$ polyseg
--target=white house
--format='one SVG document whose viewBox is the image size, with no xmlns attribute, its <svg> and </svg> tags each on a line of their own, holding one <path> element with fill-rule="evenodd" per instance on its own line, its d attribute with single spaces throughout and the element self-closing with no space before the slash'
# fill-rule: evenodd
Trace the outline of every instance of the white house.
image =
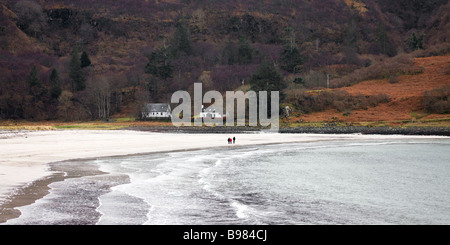
<svg viewBox="0 0 450 245">
<path fill-rule="evenodd" d="M 166 118 L 169 119 L 172 117 L 170 104 L 166 103 L 147 103 L 149 104 L 145 104 L 142 110 L 142 118 L 144 119 L 157 118 L 162 119 Z"/>
<path fill-rule="evenodd" d="M 199 117 L 204 118 L 213 118 L 211 119 L 220 118 L 225 118 L 220 113 L 216 112 L 217 111 L 213 108 L 214 109 L 205 109 L 203 105 L 202 106 L 202 111 L 199 116 Z"/>
</svg>

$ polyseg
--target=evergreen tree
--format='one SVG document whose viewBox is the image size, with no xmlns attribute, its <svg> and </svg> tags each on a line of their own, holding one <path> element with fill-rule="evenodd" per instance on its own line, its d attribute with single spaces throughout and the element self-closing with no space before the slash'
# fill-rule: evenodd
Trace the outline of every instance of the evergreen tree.
<svg viewBox="0 0 450 245">
<path fill-rule="evenodd" d="M 165 80 L 172 77 L 173 73 L 173 67 L 171 64 L 168 54 L 168 50 L 164 48 L 162 48 L 154 52 L 152 52 L 148 58 L 149 60 L 145 68 L 145 73 L 154 75 L 158 78 Z"/>
<path fill-rule="evenodd" d="M 357 53 L 359 48 L 358 45 L 357 41 L 358 41 L 357 29 L 354 18 L 352 18 L 349 23 L 346 30 L 345 31 L 343 37 L 343 45 L 344 43 L 343 51 L 344 57 L 343 61 L 347 64 L 350 64 L 359 65 L 363 62 L 358 58 Z"/>
<path fill-rule="evenodd" d="M 273 63 L 268 63 L 264 61 L 260 66 L 255 74 L 254 73 L 250 80 L 251 90 L 258 92 L 261 91 L 267 91 L 267 96 L 268 100 L 267 108 L 268 116 L 272 116 L 271 113 L 271 104 L 272 100 L 271 93 L 273 91 L 279 91 L 279 97 L 280 101 L 284 100 L 285 95 L 283 91 L 286 87 L 286 85 L 283 80 L 280 74 L 277 70 Z"/>
<path fill-rule="evenodd" d="M 273 63 L 263 62 L 260 66 L 257 71 L 250 80 L 251 90 L 257 91 L 267 91 L 270 99 L 270 91 L 279 91 L 279 95 L 281 100 L 285 99 L 284 98 L 283 90 L 287 87 L 283 80 L 280 74 L 277 70 Z"/>
<path fill-rule="evenodd" d="M 238 63 L 241 64 L 250 64 L 252 60 L 252 50 L 248 41 L 245 37 L 241 37 L 239 41 L 238 52 Z"/>
<path fill-rule="evenodd" d="M 30 91 L 31 94 L 33 90 L 35 88 L 41 88 L 42 86 L 41 81 L 40 83 L 39 73 L 36 65 L 34 65 L 31 70 L 28 79 Z"/>
<path fill-rule="evenodd" d="M 51 73 L 50 75 L 50 79 L 51 91 L 50 89 L 51 97 L 54 99 L 58 99 L 58 98 L 61 94 L 62 90 L 59 84 L 59 75 L 56 69 L 54 68 Z"/>
<path fill-rule="evenodd" d="M 376 37 L 378 42 L 379 48 L 380 53 L 387 55 L 391 57 L 395 56 L 396 55 L 396 51 L 392 44 L 386 31 L 383 25 L 381 24 L 380 23 L 376 32 Z"/>
<path fill-rule="evenodd" d="M 172 54 L 176 57 L 183 53 L 187 55 L 191 55 L 192 53 L 192 49 L 189 31 L 188 26 L 184 18 L 183 18 L 177 23 L 176 28 L 173 36 L 172 43 Z"/>
<path fill-rule="evenodd" d="M 298 67 L 299 66 L 303 64 L 303 58 L 300 53 L 296 46 L 296 35 L 294 29 L 290 27 L 289 27 L 284 30 L 285 32 L 284 39 L 285 45 L 281 53 L 280 58 L 280 68 L 288 72 L 293 73 L 299 72 Z"/>
<path fill-rule="evenodd" d="M 424 49 L 423 43 L 424 37 L 424 36 L 425 35 L 421 34 L 417 41 L 417 46 L 416 44 L 417 49 Z"/>
<path fill-rule="evenodd" d="M 74 48 L 72 52 L 71 58 L 69 64 L 69 76 L 71 80 L 72 84 L 72 91 L 77 92 L 75 91 L 80 91 L 84 90 L 86 86 L 85 83 L 86 80 L 82 71 L 81 67 L 81 63 L 79 55 L 78 50 L 77 48 Z"/>
<path fill-rule="evenodd" d="M 45 117 L 44 113 L 45 110 L 44 101 L 43 101 L 46 91 L 43 87 L 39 77 L 39 73 L 37 68 L 35 64 L 31 70 L 28 79 L 31 98 L 25 106 L 25 110 L 29 112 L 25 115 L 28 117 L 35 118 L 35 116 L 40 116 L 44 115 L 43 117 Z"/>
<path fill-rule="evenodd" d="M 345 32 L 344 33 L 343 39 L 344 45 L 345 46 L 349 48 L 355 49 L 357 52 L 358 48 L 357 41 L 358 39 L 357 34 L 357 30 L 355 22 L 353 18 L 352 18 Z"/>
<path fill-rule="evenodd" d="M 424 36 L 423 34 L 418 37 L 417 38 L 416 33 L 412 33 L 412 35 L 410 39 L 410 43 L 409 43 L 411 50 L 416 51 L 414 50 L 423 49 L 423 42 Z"/>
<path fill-rule="evenodd" d="M 162 85 L 163 86 L 158 85 L 158 81 L 162 80 L 167 83 L 167 79 L 172 77 L 173 73 L 173 67 L 171 64 L 168 52 L 170 51 L 166 48 L 161 48 L 156 51 L 151 53 L 148 57 L 148 62 L 145 68 L 145 73 L 153 75 L 153 76 L 149 78 L 148 83 L 148 88 L 152 95 L 154 100 L 158 97 L 158 95 L 163 93 L 165 87 L 168 87 L 167 84 Z"/>
<path fill-rule="evenodd" d="M 298 67 L 299 66 L 303 64 L 303 58 L 299 50 L 295 47 L 285 46 L 281 54 L 280 59 L 280 68 L 284 70 L 293 73 L 299 72 Z"/>
<path fill-rule="evenodd" d="M 237 61 L 238 52 L 236 46 L 235 48 L 235 44 L 231 42 L 228 42 L 225 46 L 222 52 L 222 64 L 227 65 L 234 65 Z"/>
<path fill-rule="evenodd" d="M 80 60 L 81 63 L 80 64 L 81 68 L 83 68 L 87 67 L 91 65 L 91 60 L 89 58 L 88 54 L 84 51 L 83 50 Z"/>
</svg>

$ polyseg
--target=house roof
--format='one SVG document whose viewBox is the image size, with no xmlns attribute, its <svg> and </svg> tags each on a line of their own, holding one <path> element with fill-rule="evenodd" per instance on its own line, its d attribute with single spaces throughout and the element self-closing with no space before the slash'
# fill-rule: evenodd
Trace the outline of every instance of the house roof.
<svg viewBox="0 0 450 245">
<path fill-rule="evenodd" d="M 169 104 L 167 103 L 148 103 L 144 105 L 143 111 L 146 112 L 171 112 L 171 109 Z"/>
</svg>

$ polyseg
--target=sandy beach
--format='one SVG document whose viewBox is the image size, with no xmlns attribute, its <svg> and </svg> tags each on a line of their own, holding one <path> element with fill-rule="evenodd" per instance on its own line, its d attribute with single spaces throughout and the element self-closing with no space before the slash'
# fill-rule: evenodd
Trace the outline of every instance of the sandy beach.
<svg viewBox="0 0 450 245">
<path fill-rule="evenodd" d="M 232 147 L 227 142 L 227 137 L 237 136 L 236 145 L 264 144 L 305 141 L 314 136 L 306 137 L 302 135 L 276 134 L 257 134 L 253 133 L 229 135 L 225 134 L 191 134 L 159 133 L 121 130 L 117 131 L 67 130 L 63 131 L 41 131 L 19 132 L 2 132 L 0 140 L 0 204 L 14 189 L 41 178 L 50 175 L 47 164 L 53 162 L 68 160 L 146 153 L 202 149 L 206 147 Z M 326 137 L 317 135 L 313 138 L 320 138 Z"/>
<path fill-rule="evenodd" d="M 46 190 L 42 190 L 42 186 L 46 186 L 48 182 L 55 181 L 55 174 L 49 170 L 48 164 L 54 162 L 81 159 L 92 159 L 104 157 L 163 152 L 196 150 L 212 147 L 236 147 L 248 145 L 288 143 L 328 140 L 376 138 L 403 137 L 411 138 L 420 137 L 439 137 L 437 136 L 398 136 L 364 135 L 350 134 L 344 135 L 304 134 L 252 133 L 220 134 L 194 134 L 172 133 L 161 133 L 125 130 L 62 130 L 58 131 L 2 131 L 0 135 L 0 206 L 5 203 L 12 195 L 18 195 L 17 190 L 32 183 L 41 182 L 37 191 L 32 191 L 33 197 L 29 197 L 24 205 L 29 204 L 46 194 Z M 236 137 L 236 144 L 230 146 L 227 142 L 227 137 Z M 31 194 L 21 193 L 29 196 Z"/>
</svg>

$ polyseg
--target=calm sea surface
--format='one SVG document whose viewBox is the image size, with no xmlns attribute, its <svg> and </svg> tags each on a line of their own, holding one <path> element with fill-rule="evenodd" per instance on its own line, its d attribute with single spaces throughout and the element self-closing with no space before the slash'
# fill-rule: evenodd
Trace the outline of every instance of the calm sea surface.
<svg viewBox="0 0 450 245">
<path fill-rule="evenodd" d="M 71 178 L 50 184 L 51 193 L 34 204 L 20 208 L 22 215 L 16 219 L 9 220 L 6 224 L 219 224 L 450 224 L 450 138 L 408 138 L 399 136 L 384 139 L 375 137 L 371 139 L 320 141 L 304 143 L 241 147 L 237 145 L 217 149 L 111 158 L 82 162 L 64 162 L 51 164 L 53 170 L 67 173 Z M 105 173 L 98 175 L 90 175 L 97 169 Z"/>
</svg>

